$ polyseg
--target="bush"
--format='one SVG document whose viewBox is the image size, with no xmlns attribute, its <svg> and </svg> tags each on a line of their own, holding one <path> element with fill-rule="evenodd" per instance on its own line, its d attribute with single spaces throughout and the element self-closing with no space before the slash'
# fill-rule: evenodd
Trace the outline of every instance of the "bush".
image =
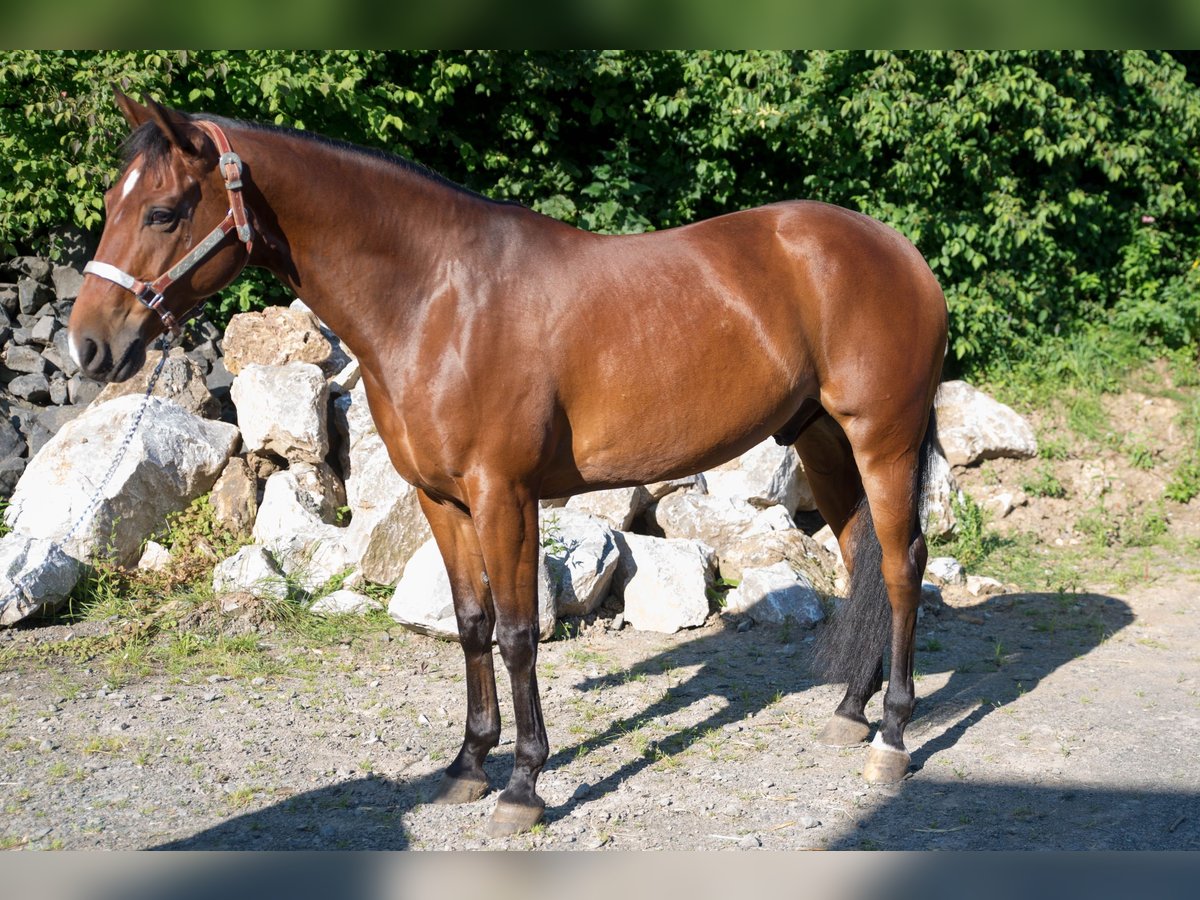
<svg viewBox="0 0 1200 900">
<path fill-rule="evenodd" d="M 952 370 L 981 372 L 1026 358 L 1049 337 L 1086 326 L 1118 329 L 1161 348 L 1190 346 L 1200 330 L 1200 192 L 1192 157 L 1200 126 L 1200 95 L 1174 56 L 1147 52 L 531 52 L 221 51 L 48 53 L 19 51 L 0 54 L 0 148 L 11 165 L 0 169 L 0 245 L 9 250 L 43 246 L 56 227 L 100 225 L 102 190 L 114 175 L 115 148 L 127 130 L 111 102 L 111 86 L 153 94 L 169 105 L 301 127 L 409 156 L 484 194 L 522 202 L 580 227 L 615 232 L 667 227 L 790 196 L 820 199 L 864 211 L 897 227 L 921 248 L 945 289 L 951 313 Z M 264 303 L 262 280 L 247 283 L 221 299 L 224 314 Z"/>
</svg>

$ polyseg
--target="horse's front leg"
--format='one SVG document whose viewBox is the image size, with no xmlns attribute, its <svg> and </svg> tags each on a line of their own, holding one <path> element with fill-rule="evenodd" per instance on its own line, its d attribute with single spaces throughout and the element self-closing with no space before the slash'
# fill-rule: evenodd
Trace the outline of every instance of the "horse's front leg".
<svg viewBox="0 0 1200 900">
<path fill-rule="evenodd" d="M 467 712 L 464 742 L 459 753 L 447 769 L 432 799 L 435 803 L 455 804 L 472 802 L 487 794 L 489 787 L 483 764 L 488 752 L 498 744 L 500 721 L 493 664 L 492 641 L 495 618 L 491 594 L 484 580 L 484 566 L 474 525 L 469 516 L 450 503 L 440 503 L 419 492 L 419 499 L 445 563 L 449 577 L 460 638 L 466 663 Z"/>
<path fill-rule="evenodd" d="M 514 767 L 508 786 L 500 796 L 489 827 L 489 836 L 498 837 L 526 831 L 539 821 L 546 805 L 536 792 L 536 781 L 548 756 L 548 742 L 543 720 L 535 669 L 539 635 L 537 576 L 539 545 L 537 492 L 525 485 L 482 480 L 471 493 L 471 509 L 496 610 L 496 636 L 511 683 L 517 732 Z"/>
</svg>

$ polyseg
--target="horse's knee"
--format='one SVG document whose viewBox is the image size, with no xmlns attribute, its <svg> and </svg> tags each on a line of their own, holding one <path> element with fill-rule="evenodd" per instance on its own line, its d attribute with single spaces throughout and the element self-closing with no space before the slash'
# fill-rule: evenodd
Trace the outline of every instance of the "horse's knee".
<svg viewBox="0 0 1200 900">
<path fill-rule="evenodd" d="M 461 643 L 465 651 L 482 652 L 490 650 L 495 618 L 479 605 L 468 608 L 456 609 L 456 615 Z"/>
<path fill-rule="evenodd" d="M 496 637 L 504 663 L 509 671 L 522 671 L 532 666 L 536 658 L 539 631 L 536 620 L 532 623 L 520 622 L 498 622 L 496 628 Z"/>
</svg>

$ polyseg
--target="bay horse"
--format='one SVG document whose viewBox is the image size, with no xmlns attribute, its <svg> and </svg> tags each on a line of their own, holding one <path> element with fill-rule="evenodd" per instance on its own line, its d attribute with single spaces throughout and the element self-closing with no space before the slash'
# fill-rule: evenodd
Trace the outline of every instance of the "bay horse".
<svg viewBox="0 0 1200 900">
<path fill-rule="evenodd" d="M 358 357 L 371 413 L 398 473 L 415 486 L 449 574 L 465 663 L 468 707 L 464 741 L 432 799 L 450 803 L 473 802 L 490 790 L 482 764 L 501 734 L 491 643 L 494 635 L 510 677 L 517 733 L 513 771 L 488 824 L 493 836 L 526 831 L 544 814 L 536 783 L 549 751 L 536 678 L 539 499 L 670 479 L 713 468 L 771 436 L 798 449 L 820 511 L 839 540 L 851 577 L 850 597 L 827 631 L 822 656 L 846 692 L 820 739 L 839 746 L 864 742 L 870 733 L 864 705 L 881 688 L 884 649 L 890 638 L 890 671 L 882 719 L 862 772 L 869 782 L 899 781 L 911 762 L 902 737 L 914 707 L 913 648 L 926 546 L 919 522 L 920 483 L 933 432 L 931 409 L 946 347 L 948 310 L 938 283 L 916 247 L 892 229 L 864 215 L 820 202 L 783 202 L 659 232 L 624 236 L 590 234 L 515 204 L 490 201 L 406 160 L 293 130 L 171 110 L 148 98 L 141 104 L 117 91 L 115 100 L 131 127 L 120 177 L 105 195 L 106 226 L 70 319 L 69 347 L 81 370 L 92 378 L 119 382 L 140 370 L 149 344 L 250 265 L 268 269 L 309 305 Z"/>
</svg>

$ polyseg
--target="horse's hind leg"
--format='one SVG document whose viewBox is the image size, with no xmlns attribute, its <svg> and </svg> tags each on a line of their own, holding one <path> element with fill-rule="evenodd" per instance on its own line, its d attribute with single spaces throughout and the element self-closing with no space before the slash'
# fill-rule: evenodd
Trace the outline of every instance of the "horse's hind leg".
<svg viewBox="0 0 1200 900">
<path fill-rule="evenodd" d="M 921 453 L 919 440 L 908 447 L 895 448 L 895 431 L 877 430 L 872 434 L 851 434 L 852 443 L 858 437 L 856 456 L 881 554 L 880 569 L 890 605 L 890 669 L 882 723 L 872 744 L 863 775 L 870 782 L 895 782 L 905 775 L 910 759 L 904 745 L 903 733 L 915 707 L 913 672 L 916 617 L 920 599 L 921 578 L 928 553 L 918 517 Z"/>
<path fill-rule="evenodd" d="M 819 510 L 840 543 L 845 564 L 854 585 L 856 538 L 865 518 L 869 529 L 869 517 L 863 515 L 863 487 L 849 442 L 842 428 L 829 415 L 821 415 L 806 428 L 795 442 Z M 861 743 L 869 737 L 870 727 L 865 714 L 866 703 L 882 688 L 883 648 L 879 644 L 874 666 L 857 659 L 854 666 L 837 665 L 838 676 L 847 680 L 847 689 L 843 699 L 818 738 L 821 743 L 836 746 L 849 746 Z M 846 648 L 835 651 L 840 655 Z"/>
<path fill-rule="evenodd" d="M 497 745 L 501 731 L 493 665 L 492 640 L 495 617 L 490 591 L 483 580 L 484 567 L 475 528 L 470 518 L 456 507 L 434 501 L 421 492 L 420 501 L 446 565 L 450 581 L 456 617 L 466 665 L 467 712 L 464 742 L 457 756 L 447 769 L 432 799 L 435 803 L 455 804 L 473 802 L 486 794 L 490 787 L 482 766 L 488 752 Z"/>
</svg>

